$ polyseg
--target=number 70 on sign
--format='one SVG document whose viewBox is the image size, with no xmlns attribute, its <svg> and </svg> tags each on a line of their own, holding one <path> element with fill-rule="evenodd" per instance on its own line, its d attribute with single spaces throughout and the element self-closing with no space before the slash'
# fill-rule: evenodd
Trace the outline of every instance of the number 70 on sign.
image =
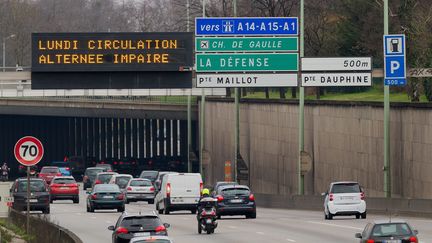
<svg viewBox="0 0 432 243">
<path fill-rule="evenodd" d="M 27 136 L 18 140 L 18 141 L 15 145 L 14 150 L 14 154 L 17 161 L 23 165 L 27 166 L 31 166 L 36 164 L 39 163 L 42 158 L 44 153 L 44 149 L 42 143 L 36 138 L 31 136 Z"/>
</svg>

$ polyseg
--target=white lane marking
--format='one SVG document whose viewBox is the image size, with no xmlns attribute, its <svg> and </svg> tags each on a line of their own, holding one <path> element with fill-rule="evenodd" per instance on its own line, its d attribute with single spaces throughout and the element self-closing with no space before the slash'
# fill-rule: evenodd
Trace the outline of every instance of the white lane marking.
<svg viewBox="0 0 432 243">
<path fill-rule="evenodd" d="M 349 226 L 341 225 L 326 223 L 325 223 L 310 221 L 305 221 L 308 223 L 323 225 L 327 226 L 336 227 L 351 229 L 358 230 L 364 230 L 361 228 Z"/>
<path fill-rule="evenodd" d="M 257 234 L 264 235 L 264 233 L 262 232 L 256 232 Z"/>
<path fill-rule="evenodd" d="M 93 219 L 97 219 L 96 218 L 95 216 L 93 216 L 89 218 Z"/>
<path fill-rule="evenodd" d="M 80 213 L 76 213 L 76 215 L 83 215 Z"/>
<path fill-rule="evenodd" d="M 297 242 L 295 240 L 287 238 L 286 241 L 293 242 Z"/>
</svg>

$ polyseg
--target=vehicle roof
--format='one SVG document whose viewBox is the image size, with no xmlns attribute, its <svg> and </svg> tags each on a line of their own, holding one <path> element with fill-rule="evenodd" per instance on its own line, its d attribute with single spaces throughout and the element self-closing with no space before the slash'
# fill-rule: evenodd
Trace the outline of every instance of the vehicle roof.
<svg viewBox="0 0 432 243">
<path fill-rule="evenodd" d="M 18 181 L 22 181 L 25 180 L 26 182 L 27 178 L 26 177 L 23 177 L 15 179 Z M 31 176 L 30 180 L 37 180 L 44 181 L 44 179 L 40 178 L 32 178 Z"/>
<path fill-rule="evenodd" d="M 42 169 L 45 168 L 60 168 L 57 166 L 43 166 Z"/>
<path fill-rule="evenodd" d="M 52 179 L 60 179 L 64 178 L 71 179 L 76 179 L 72 176 L 56 176 Z"/>
<path fill-rule="evenodd" d="M 133 178 L 133 176 L 129 174 L 115 174 L 114 177 L 129 177 Z"/>
<path fill-rule="evenodd" d="M 105 188 L 116 187 L 120 189 L 117 184 L 97 184 L 93 187 L 95 188 L 98 187 L 96 188 L 101 188 L 101 189 Z"/>
<path fill-rule="evenodd" d="M 86 170 L 96 170 L 94 169 L 100 170 L 104 168 L 96 167 L 87 167 Z"/>
<path fill-rule="evenodd" d="M 332 185 L 337 184 L 350 184 L 348 183 L 356 184 L 360 184 L 358 182 L 354 181 L 339 181 L 337 182 L 333 182 L 331 183 Z"/>
<path fill-rule="evenodd" d="M 107 174 L 112 175 L 116 175 L 119 173 L 115 172 L 101 172 L 96 174 L 98 175 L 96 176 L 101 175 L 106 175 Z"/>
<path fill-rule="evenodd" d="M 145 211 L 137 213 L 136 212 L 130 213 L 128 212 L 124 212 L 122 215 L 123 218 L 132 217 L 137 217 L 142 216 L 144 217 L 149 216 L 153 216 L 158 217 L 158 215 L 156 211 L 152 210 L 150 211 Z"/>
<path fill-rule="evenodd" d="M 239 183 L 235 182 L 231 182 L 223 181 L 218 181 L 214 184 L 216 185 L 223 184 L 230 184 L 235 185 Z"/>
<path fill-rule="evenodd" d="M 140 173 L 147 172 L 153 172 L 162 173 L 156 170 L 144 170 Z"/>
<path fill-rule="evenodd" d="M 248 186 L 244 185 L 223 185 L 225 186 L 221 186 L 220 189 L 221 190 L 227 189 L 230 188 L 238 188 L 251 190 L 250 189 Z"/>
<path fill-rule="evenodd" d="M 130 181 L 136 180 L 147 181 L 151 182 L 151 180 L 146 178 L 132 178 Z"/>
<path fill-rule="evenodd" d="M 380 224 L 397 223 L 407 223 L 407 221 L 403 219 L 394 218 L 390 219 L 391 218 L 387 219 L 378 219 L 373 221 L 372 223 L 375 224 Z"/>
<path fill-rule="evenodd" d="M 169 240 L 170 242 L 172 241 L 169 237 L 165 236 L 157 236 L 153 235 L 153 236 L 135 237 L 132 240 L 131 238 L 131 242 L 141 241 L 148 240 L 153 240 L 151 239 L 158 240 Z"/>
</svg>

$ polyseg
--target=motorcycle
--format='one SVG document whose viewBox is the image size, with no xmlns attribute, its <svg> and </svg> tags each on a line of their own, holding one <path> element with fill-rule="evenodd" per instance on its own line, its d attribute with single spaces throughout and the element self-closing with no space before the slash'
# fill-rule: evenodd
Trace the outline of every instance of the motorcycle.
<svg viewBox="0 0 432 243">
<path fill-rule="evenodd" d="M 203 198 L 200 203 L 205 205 L 201 206 L 201 210 L 198 210 L 198 233 L 201 234 L 203 230 L 204 231 L 208 234 L 212 234 L 217 227 L 218 223 L 217 225 L 216 218 L 217 218 L 216 211 L 215 202 L 218 201 L 212 198 Z"/>
</svg>

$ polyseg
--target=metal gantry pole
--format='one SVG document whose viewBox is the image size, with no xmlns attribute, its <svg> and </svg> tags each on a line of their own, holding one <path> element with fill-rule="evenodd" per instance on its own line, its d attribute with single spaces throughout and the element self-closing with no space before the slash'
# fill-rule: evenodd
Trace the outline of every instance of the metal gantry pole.
<svg viewBox="0 0 432 243">
<path fill-rule="evenodd" d="M 390 154 L 390 126 L 389 122 L 390 114 L 390 104 L 389 85 L 384 85 L 384 187 L 385 197 L 390 198 L 391 196 L 391 175 Z M 384 35 L 388 35 L 389 30 L 388 15 L 388 0 L 384 0 Z"/>
<path fill-rule="evenodd" d="M 6 39 L 4 38 L 3 37 L 2 48 L 2 59 L 3 57 L 2 62 L 3 72 L 5 72 L 5 43 Z"/>
<path fill-rule="evenodd" d="M 235 151 L 234 152 L 234 181 L 237 182 L 238 180 L 238 176 L 237 172 L 239 153 L 240 153 L 239 128 L 240 124 L 239 123 L 239 88 L 235 88 L 234 92 L 235 100 L 235 118 L 234 147 Z M 234 17 L 237 17 L 237 1 L 233 0 L 233 13 Z"/>
<path fill-rule="evenodd" d="M 203 164 L 204 144 L 204 137 L 205 123 L 204 118 L 205 120 L 205 90 L 206 89 L 202 88 L 201 99 L 201 108 L 200 115 L 201 113 L 200 120 L 200 156 L 199 171 L 202 176 L 203 174 Z M 202 17 L 204 17 L 206 16 L 205 11 L 206 13 L 206 0 L 203 0 L 202 5 Z"/>
<path fill-rule="evenodd" d="M 301 153 L 304 149 L 304 88 L 300 84 L 299 91 L 299 144 L 297 174 L 298 172 L 298 195 L 304 195 L 304 177 L 301 172 Z M 300 3 L 300 58 L 304 57 L 304 0 L 301 0 Z"/>
<path fill-rule="evenodd" d="M 191 141 L 192 137 L 192 127 L 191 122 L 192 124 L 191 117 L 191 107 L 192 93 L 191 95 L 192 90 L 193 89 L 191 89 L 188 95 L 187 104 L 187 117 L 188 115 L 187 122 L 187 127 L 188 131 L 187 136 L 187 141 L 188 145 L 187 156 L 188 172 L 192 174 L 192 164 L 190 158 L 190 153 L 192 149 Z M 186 8 L 187 10 L 187 32 L 191 31 L 190 30 L 190 0 L 187 0 Z"/>
</svg>

